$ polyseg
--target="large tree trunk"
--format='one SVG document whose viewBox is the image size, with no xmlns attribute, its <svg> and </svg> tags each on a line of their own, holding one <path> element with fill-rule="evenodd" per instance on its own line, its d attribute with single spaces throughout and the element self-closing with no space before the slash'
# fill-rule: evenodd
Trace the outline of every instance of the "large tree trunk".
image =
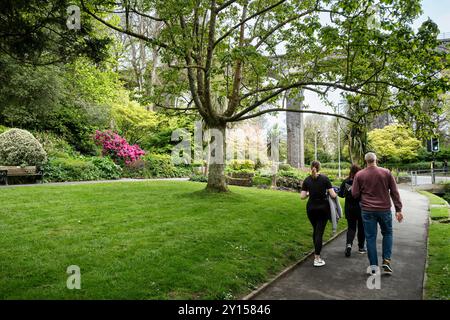
<svg viewBox="0 0 450 320">
<path fill-rule="evenodd" d="M 214 192 L 229 192 L 226 182 L 225 172 L 226 148 L 226 135 L 225 137 L 226 130 L 226 126 L 224 125 L 222 126 L 218 126 L 210 129 L 209 145 L 208 150 L 208 180 L 206 190 Z"/>
<path fill-rule="evenodd" d="M 303 114 L 295 112 L 286 112 L 287 141 L 287 160 L 290 165 L 295 168 L 305 168 L 304 153 L 304 127 Z M 287 108 L 292 109 L 301 110 L 303 106 L 303 91 L 301 91 L 297 97 L 291 98 L 287 98 L 286 105 Z"/>
</svg>

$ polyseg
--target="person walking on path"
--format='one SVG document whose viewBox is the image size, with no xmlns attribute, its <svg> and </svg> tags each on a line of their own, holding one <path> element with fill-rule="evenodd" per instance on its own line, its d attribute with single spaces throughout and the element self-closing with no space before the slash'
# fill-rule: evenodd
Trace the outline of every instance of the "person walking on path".
<svg viewBox="0 0 450 320">
<path fill-rule="evenodd" d="M 311 175 L 306 178 L 302 184 L 301 199 L 305 199 L 309 197 L 307 204 L 307 215 L 313 228 L 313 240 L 315 251 L 314 267 L 320 267 L 325 265 L 325 261 L 320 257 L 322 247 L 324 231 L 328 220 L 331 219 L 330 205 L 327 196 L 327 192 L 333 198 L 338 197 L 333 188 L 329 179 L 325 175 L 319 174 L 320 168 L 320 162 L 314 160 L 311 165 Z"/>
<path fill-rule="evenodd" d="M 345 199 L 345 205 L 344 210 L 347 221 L 348 227 L 346 238 L 345 256 L 350 258 L 353 243 L 356 233 L 357 234 L 359 253 L 363 254 L 366 253 L 365 244 L 365 236 L 363 223 L 361 214 L 360 199 L 353 197 L 351 191 L 354 177 L 361 169 L 357 164 L 353 164 L 350 169 L 349 175 L 342 183 L 338 192 L 338 196 Z"/>
<path fill-rule="evenodd" d="M 444 173 L 447 173 L 448 171 L 448 161 L 446 158 L 443 162 L 443 165 Z"/>
<path fill-rule="evenodd" d="M 365 155 L 367 167 L 356 174 L 353 182 L 352 193 L 352 197 L 361 199 L 362 216 L 367 244 L 368 258 L 369 260 L 371 273 L 376 273 L 378 266 L 378 258 L 376 245 L 377 231 L 378 223 L 380 226 L 383 238 L 382 245 L 382 257 L 383 259 L 382 268 L 386 274 L 392 274 L 393 270 L 391 266 L 391 257 L 393 242 L 391 203 L 390 198 L 392 198 L 394 205 L 398 222 L 402 222 L 403 218 L 402 209 L 402 204 L 395 179 L 389 170 L 377 166 L 377 158 L 375 153 L 370 152 Z"/>
</svg>

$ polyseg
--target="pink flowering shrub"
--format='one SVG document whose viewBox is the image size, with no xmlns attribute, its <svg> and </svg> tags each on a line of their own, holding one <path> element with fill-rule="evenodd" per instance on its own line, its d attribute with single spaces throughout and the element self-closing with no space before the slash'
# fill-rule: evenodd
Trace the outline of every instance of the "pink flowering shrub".
<svg viewBox="0 0 450 320">
<path fill-rule="evenodd" d="M 94 139 L 96 144 L 102 146 L 103 150 L 102 151 L 103 155 L 107 155 L 111 157 L 115 162 L 124 163 L 128 165 L 134 162 L 142 157 L 146 153 L 137 145 L 129 145 L 127 141 L 122 137 L 115 133 L 110 130 L 104 131 L 104 132 L 96 130 Z"/>
</svg>

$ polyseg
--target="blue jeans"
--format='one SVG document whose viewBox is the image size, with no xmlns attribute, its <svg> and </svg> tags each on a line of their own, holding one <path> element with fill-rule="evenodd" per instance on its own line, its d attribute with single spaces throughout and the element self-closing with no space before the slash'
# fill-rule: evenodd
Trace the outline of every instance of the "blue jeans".
<svg viewBox="0 0 450 320">
<path fill-rule="evenodd" d="M 383 237 L 382 246 L 382 255 L 383 259 L 391 259 L 393 240 L 392 217 L 391 211 L 377 212 L 366 211 L 362 210 L 362 217 L 365 233 L 367 244 L 367 249 L 369 261 L 371 266 L 378 266 L 378 259 L 376 242 L 378 230 L 377 227 L 379 223 L 381 231 Z"/>
</svg>

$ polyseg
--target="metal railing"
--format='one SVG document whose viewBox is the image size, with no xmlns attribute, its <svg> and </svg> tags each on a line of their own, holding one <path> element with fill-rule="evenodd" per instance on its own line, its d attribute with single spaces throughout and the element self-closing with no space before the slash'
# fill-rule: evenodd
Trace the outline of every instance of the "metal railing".
<svg viewBox="0 0 450 320">
<path fill-rule="evenodd" d="M 440 34 L 439 34 L 437 38 L 438 38 L 438 40 L 444 41 L 448 42 L 446 41 L 450 41 L 450 32 L 444 32 Z"/>
<path fill-rule="evenodd" d="M 431 170 L 418 170 L 412 171 L 410 172 L 411 180 L 411 185 L 414 186 L 426 184 L 432 184 L 442 182 L 450 182 L 450 173 L 449 169 L 435 169 L 434 172 Z"/>
</svg>

